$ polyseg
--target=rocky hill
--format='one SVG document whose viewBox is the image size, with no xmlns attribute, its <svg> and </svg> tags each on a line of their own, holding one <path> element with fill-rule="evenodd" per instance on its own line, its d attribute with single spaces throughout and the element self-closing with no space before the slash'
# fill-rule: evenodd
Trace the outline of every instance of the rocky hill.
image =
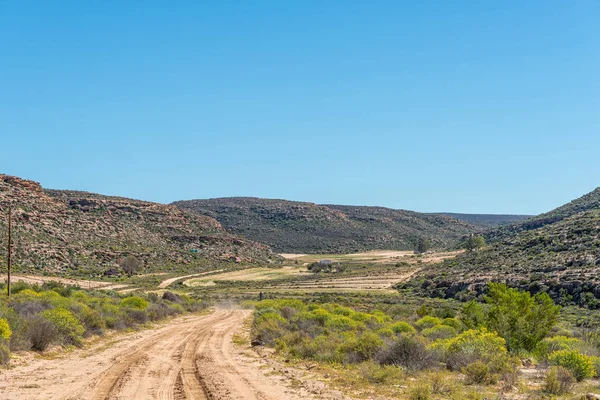
<svg viewBox="0 0 600 400">
<path fill-rule="evenodd" d="M 179 201 L 172 204 L 182 209 L 195 212 L 200 215 L 213 217 L 232 233 L 267 244 L 276 251 L 290 253 L 343 253 L 376 249 L 411 250 L 420 239 L 430 240 L 434 247 L 441 248 L 452 246 L 464 235 L 476 231 L 475 227 L 451 217 L 378 207 L 319 205 L 312 203 L 281 200 L 237 197 L 202 200 Z"/>
<path fill-rule="evenodd" d="M 599 189 L 562 207 L 502 230 L 503 236 L 483 249 L 465 254 L 428 269 L 407 285 L 422 293 L 435 296 L 465 298 L 480 294 L 489 280 L 505 282 L 509 285 L 534 292 L 545 290 L 557 301 L 566 304 L 572 302 L 592 308 L 600 308 L 600 204 L 598 200 L 600 193 Z"/>
<path fill-rule="evenodd" d="M 486 239 L 491 242 L 505 239 L 523 231 L 538 229 L 547 225 L 552 224 L 573 216 L 584 211 L 600 209 L 600 187 L 581 197 L 551 211 L 527 219 L 518 223 L 512 224 L 488 231 L 486 234 Z"/>
<path fill-rule="evenodd" d="M 209 217 L 186 212 L 177 207 L 142 201 L 74 191 L 44 190 L 38 183 L 6 175 L 0 175 L 0 204 L 2 216 L 0 223 L 0 233 L 4 244 L 6 235 L 6 211 L 9 204 L 13 205 L 15 252 L 15 262 L 21 270 L 54 273 L 77 273 L 98 274 L 115 267 L 122 258 L 128 255 L 135 255 L 150 270 L 157 270 L 170 265 L 187 265 L 191 268 L 209 261 L 256 262 L 266 262 L 275 256 L 267 246 L 252 241 L 239 238 L 225 231 L 219 222 Z M 6 250 L 4 245 L 0 249 L 0 257 L 4 258 Z"/>
<path fill-rule="evenodd" d="M 533 216 L 529 215 L 516 215 L 494 214 L 474 214 L 452 213 L 435 213 L 438 214 L 448 216 L 460 220 L 484 230 L 504 226 L 515 224 L 530 218 Z"/>
</svg>

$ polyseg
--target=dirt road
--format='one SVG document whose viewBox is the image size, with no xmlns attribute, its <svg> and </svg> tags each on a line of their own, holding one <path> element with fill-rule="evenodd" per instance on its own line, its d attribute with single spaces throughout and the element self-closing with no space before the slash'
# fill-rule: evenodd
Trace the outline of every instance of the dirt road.
<svg viewBox="0 0 600 400">
<path fill-rule="evenodd" d="M 188 278 L 218 273 L 224 271 L 223 269 L 218 269 L 220 270 L 206 271 L 208 272 L 194 274 L 175 277 L 167 279 L 161 282 L 158 287 L 162 289 L 167 287 L 176 281 Z"/>
<path fill-rule="evenodd" d="M 87 349 L 76 350 L 59 359 L 34 359 L 24 365 L 0 372 L 0 399 L 89 399 L 93 400 L 116 399 L 138 400 L 145 399 L 198 399 L 223 400 L 227 399 L 270 400 L 328 398 L 320 394 L 316 397 L 301 388 L 291 388 L 284 378 L 262 372 L 267 368 L 272 370 L 261 357 L 248 355 L 232 344 L 232 337 L 251 312 L 243 310 L 218 310 L 209 315 L 179 318 L 158 329 L 125 335 L 110 343 L 103 341 Z"/>
</svg>

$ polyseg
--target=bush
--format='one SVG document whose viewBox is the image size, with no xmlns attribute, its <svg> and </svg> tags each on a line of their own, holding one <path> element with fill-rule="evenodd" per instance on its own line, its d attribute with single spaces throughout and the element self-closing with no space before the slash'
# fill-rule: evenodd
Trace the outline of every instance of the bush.
<svg viewBox="0 0 600 400">
<path fill-rule="evenodd" d="M 462 373 L 465 374 L 466 378 L 465 382 L 468 384 L 492 384 L 496 381 L 492 374 L 488 365 L 478 360 L 468 365 L 462 369 Z"/>
<path fill-rule="evenodd" d="M 48 309 L 42 313 L 42 316 L 51 322 L 57 334 L 64 339 L 66 343 L 75 344 L 79 344 L 82 336 L 85 330 L 84 326 L 81 323 L 73 314 L 73 313 L 63 308 Z"/>
<path fill-rule="evenodd" d="M 9 363 L 10 359 L 10 350 L 8 345 L 4 340 L 0 340 L 0 364 L 2 365 L 6 365 Z"/>
<path fill-rule="evenodd" d="M 594 367 L 595 373 L 595 378 L 600 378 L 600 357 L 593 356 L 592 359 Z"/>
<path fill-rule="evenodd" d="M 281 337 L 285 334 L 285 330 L 280 326 L 278 319 L 270 318 L 261 318 L 260 320 L 256 319 L 254 321 L 252 331 L 252 338 L 251 343 L 254 345 L 274 345 L 276 340 Z"/>
<path fill-rule="evenodd" d="M 180 297 L 176 294 L 169 291 L 165 291 L 162 296 L 162 299 L 176 303 L 178 303 L 181 301 Z"/>
<path fill-rule="evenodd" d="M 409 393 L 409 399 L 412 400 L 430 400 L 432 397 L 432 391 L 431 386 L 423 383 L 421 383 L 412 388 Z"/>
<path fill-rule="evenodd" d="M 462 315 L 461 320 L 466 327 L 470 329 L 477 329 L 485 326 L 486 318 L 486 314 L 484 309 L 481 304 L 477 303 L 475 300 L 471 300 L 470 302 L 465 305 L 462 311 Z"/>
<path fill-rule="evenodd" d="M 403 336 L 380 351 L 376 356 L 377 362 L 384 365 L 392 365 L 399 366 L 408 370 L 421 370 L 433 367 L 438 364 L 437 352 L 427 349 L 423 341 L 419 338 L 408 336 Z"/>
<path fill-rule="evenodd" d="M 562 336 L 554 336 L 556 337 L 546 338 L 541 342 L 537 345 L 534 353 L 537 358 L 541 360 L 546 361 L 551 353 L 562 350 L 581 350 L 585 347 L 585 343 L 579 339 L 570 337 Z"/>
<path fill-rule="evenodd" d="M 353 320 L 352 318 L 342 315 L 334 315 L 325 322 L 325 327 L 337 331 L 347 331 L 356 330 L 359 328 L 363 328 L 364 326 L 363 322 Z"/>
<path fill-rule="evenodd" d="M 560 350 L 553 353 L 548 357 L 548 359 L 551 365 L 560 366 L 569 370 L 573 375 L 577 381 L 581 381 L 585 379 L 595 377 L 594 363 L 592 357 L 584 355 L 576 351 L 568 350 Z"/>
<path fill-rule="evenodd" d="M 38 351 L 43 351 L 52 343 L 59 339 L 54 325 L 49 321 L 40 315 L 36 315 L 29 320 L 28 338 L 32 349 Z"/>
<path fill-rule="evenodd" d="M 144 299 L 136 296 L 132 296 L 126 298 L 121 301 L 122 306 L 134 309 L 143 310 L 144 310 L 149 306 L 148 302 Z"/>
<path fill-rule="evenodd" d="M 442 321 L 438 318 L 430 316 L 426 316 L 416 321 L 415 326 L 420 330 L 431 328 L 442 323 Z"/>
<path fill-rule="evenodd" d="M 438 325 L 431 328 L 425 329 L 421 332 L 422 335 L 432 340 L 447 339 L 451 338 L 457 335 L 456 329 L 450 326 L 444 325 Z"/>
<path fill-rule="evenodd" d="M 507 348 L 513 352 L 521 350 L 533 351 L 539 342 L 543 340 L 556 324 L 559 313 L 560 307 L 555 305 L 547 293 L 540 292 L 533 296 L 528 292 L 509 288 L 503 284 L 490 283 L 486 301 L 490 306 L 486 320 L 487 327 L 496 332 L 505 339 Z"/>
<path fill-rule="evenodd" d="M 367 361 L 360 366 L 360 372 L 362 377 L 367 381 L 371 383 L 378 384 L 385 384 L 395 379 L 399 378 L 400 372 L 398 368 L 391 366 L 387 365 L 383 366 L 379 365 L 372 361 Z"/>
<path fill-rule="evenodd" d="M 547 393 L 553 395 L 558 395 L 567 394 L 572 392 L 575 385 L 576 380 L 572 373 L 567 369 L 561 366 L 557 366 L 550 369 L 547 374 L 543 390 Z"/>
<path fill-rule="evenodd" d="M 373 357 L 383 344 L 382 339 L 376 334 L 368 330 L 357 337 L 353 337 L 345 342 L 340 347 L 340 351 L 346 355 L 349 362 L 358 362 L 365 361 Z"/>
<path fill-rule="evenodd" d="M 408 323 L 404 321 L 398 321 L 388 326 L 395 334 L 407 333 L 405 334 L 416 334 L 416 330 L 413 326 Z"/>
<path fill-rule="evenodd" d="M 15 310 L 9 310 L 4 314 L 8 322 L 12 332 L 9 342 L 9 346 L 11 351 L 27 350 L 31 350 L 31 344 L 29 338 L 29 328 L 27 318 L 24 318 L 13 311 Z"/>
<path fill-rule="evenodd" d="M 448 376 L 447 372 L 443 371 L 437 371 L 426 377 L 431 384 L 432 394 L 442 395 L 446 397 L 455 391 L 456 387 L 454 383 L 454 377 Z"/>
<path fill-rule="evenodd" d="M 126 313 L 129 325 L 140 324 L 144 324 L 148 322 L 149 318 L 147 313 L 145 310 L 137 309 L 129 309 Z"/>
<path fill-rule="evenodd" d="M 463 325 L 461 321 L 455 318 L 446 318 L 442 320 L 442 324 L 445 325 L 453 327 L 456 331 L 459 331 L 463 329 Z"/>
<path fill-rule="evenodd" d="M 84 304 L 81 304 L 77 312 L 78 316 L 80 320 L 83 324 L 85 328 L 85 333 L 101 333 L 106 326 L 105 322 L 99 313 L 88 306 Z"/>
<path fill-rule="evenodd" d="M 444 351 L 445 357 L 448 367 L 454 370 L 459 370 L 476 361 L 480 361 L 486 363 L 508 357 L 504 339 L 495 333 L 482 329 L 480 330 L 469 330 L 451 339 L 436 343 L 433 348 L 440 348 Z"/>
<path fill-rule="evenodd" d="M 9 340 L 12 334 L 12 331 L 7 320 L 3 318 L 0 318 L 0 338 L 5 340 Z"/>
</svg>

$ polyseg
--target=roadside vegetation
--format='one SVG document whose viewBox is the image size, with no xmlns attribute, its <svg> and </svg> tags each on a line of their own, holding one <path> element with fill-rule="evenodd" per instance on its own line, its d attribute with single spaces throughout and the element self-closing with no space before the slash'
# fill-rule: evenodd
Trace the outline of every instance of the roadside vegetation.
<svg viewBox="0 0 600 400">
<path fill-rule="evenodd" d="M 104 335 L 107 330 L 136 329 L 148 323 L 179 314 L 196 311 L 205 307 L 205 303 L 166 291 L 161 297 L 153 293 L 129 295 L 121 295 L 115 292 L 85 290 L 52 282 L 41 285 L 31 285 L 19 282 L 12 286 L 10 299 L 4 294 L 0 299 L 0 364 L 8 364 L 11 351 L 27 350 L 44 351 L 55 346 L 83 346 L 85 338 Z M 0 289 L 6 293 L 6 287 L 0 284 Z"/>
<path fill-rule="evenodd" d="M 567 329 L 560 319 L 560 308 L 544 293 L 533 296 L 526 292 L 508 288 L 501 284 L 491 284 L 483 303 L 472 301 L 456 312 L 453 308 L 421 306 L 409 314 L 398 304 L 366 309 L 333 303 L 313 303 L 297 299 L 264 300 L 252 304 L 256 307 L 251 332 L 252 344 L 274 347 L 281 356 L 292 361 L 314 362 L 347 390 L 367 396 L 378 395 L 411 399 L 455 399 L 512 398 L 560 398 L 585 389 L 600 372 L 600 336 L 597 329 Z M 541 373 L 537 382 L 523 372 L 527 367 Z"/>
</svg>

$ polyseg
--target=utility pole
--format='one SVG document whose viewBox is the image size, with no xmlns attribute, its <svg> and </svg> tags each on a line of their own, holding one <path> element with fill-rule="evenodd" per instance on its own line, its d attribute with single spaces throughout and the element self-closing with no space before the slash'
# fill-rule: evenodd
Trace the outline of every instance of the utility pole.
<svg viewBox="0 0 600 400">
<path fill-rule="evenodd" d="M 8 238 L 7 261 L 8 270 L 7 281 L 7 296 L 10 300 L 11 271 L 11 266 L 12 258 L 11 260 L 12 252 L 12 208 L 9 204 L 8 209 Z"/>
</svg>

